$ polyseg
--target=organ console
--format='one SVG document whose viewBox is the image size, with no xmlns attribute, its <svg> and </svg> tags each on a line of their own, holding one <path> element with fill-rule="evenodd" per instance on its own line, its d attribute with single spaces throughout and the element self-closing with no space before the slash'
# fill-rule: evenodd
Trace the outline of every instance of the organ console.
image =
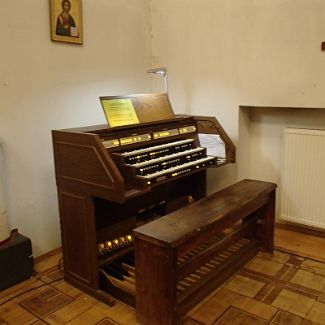
<svg viewBox="0 0 325 325">
<path fill-rule="evenodd" d="M 180 229 L 186 226 L 189 210 L 182 210 L 206 197 L 207 168 L 222 166 L 235 161 L 235 147 L 215 117 L 174 115 L 166 94 L 149 94 L 126 97 L 132 101 L 140 123 L 110 127 L 103 125 L 52 131 L 56 177 L 58 193 L 65 280 L 95 297 L 111 305 L 116 298 L 140 309 L 139 319 L 144 323 L 155 324 L 143 310 L 149 307 L 143 307 L 144 296 L 140 293 L 142 285 L 149 285 L 143 279 L 144 274 L 153 270 L 150 259 L 155 259 L 155 245 L 165 241 L 156 234 L 159 221 L 180 210 L 174 229 Z M 183 247 L 178 261 L 168 262 L 162 269 L 172 266 L 167 272 L 176 272 L 180 266 L 179 282 L 175 290 L 182 292 L 200 279 L 200 272 L 208 272 L 209 267 L 223 262 L 231 252 L 240 252 L 246 244 L 250 245 L 249 238 L 237 237 L 238 241 L 230 246 L 227 251 L 193 274 L 187 270 L 192 257 L 197 254 L 201 257 L 214 247 L 222 245 L 227 229 L 220 228 L 220 232 L 214 233 L 209 238 L 205 235 L 194 239 L 195 247 Z M 155 230 L 151 237 L 147 227 L 152 224 Z M 156 284 L 153 276 L 152 286 L 158 285 L 157 290 L 161 284 Z M 245 229 L 255 221 L 254 217 L 247 225 Z M 175 318 L 165 323 L 175 324 Z M 142 271 L 137 275 L 137 264 Z M 198 219 L 201 211 L 196 210 Z M 185 236 L 181 229 L 179 236 Z M 169 227 L 174 221 L 169 219 Z M 150 242 L 154 243 L 152 252 Z M 177 235 L 173 233 L 175 243 Z"/>
</svg>

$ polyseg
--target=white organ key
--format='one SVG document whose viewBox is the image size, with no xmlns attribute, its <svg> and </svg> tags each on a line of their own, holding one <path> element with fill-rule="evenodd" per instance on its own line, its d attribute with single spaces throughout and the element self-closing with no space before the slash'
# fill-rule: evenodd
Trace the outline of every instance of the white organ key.
<svg viewBox="0 0 325 325">
<path fill-rule="evenodd" d="M 148 174 L 144 176 L 139 175 L 137 176 L 138 178 L 149 179 L 157 177 L 170 173 L 176 172 L 179 170 L 185 169 L 187 167 L 191 167 L 201 163 L 207 163 L 214 160 L 215 158 L 216 157 L 209 156 L 204 158 L 203 158 L 176 166 L 163 170 L 150 174 Z"/>
<path fill-rule="evenodd" d="M 143 162 L 132 164 L 126 164 L 124 165 L 132 166 L 137 168 L 145 166 L 170 159 L 187 155 L 198 152 L 202 151 L 206 148 L 198 147 L 196 148 L 183 151 L 182 151 L 165 156 L 152 159 Z"/>
<path fill-rule="evenodd" d="M 153 146 L 141 149 L 133 150 L 134 151 L 125 152 L 121 153 L 121 156 L 126 157 L 136 154 L 139 154 L 152 151 L 161 149 L 175 146 L 193 142 L 195 140 L 193 139 L 186 139 L 184 140 L 176 141 L 168 143 L 163 143 L 165 144 Z"/>
</svg>

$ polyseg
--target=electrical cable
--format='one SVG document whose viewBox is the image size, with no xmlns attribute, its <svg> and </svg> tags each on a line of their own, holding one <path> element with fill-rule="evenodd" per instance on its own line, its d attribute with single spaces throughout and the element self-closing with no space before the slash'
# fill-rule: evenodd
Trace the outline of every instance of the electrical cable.
<svg viewBox="0 0 325 325">
<path fill-rule="evenodd" d="M 58 279 L 48 282 L 44 282 L 41 278 L 45 275 L 41 275 L 37 277 L 35 277 L 36 282 L 37 280 L 43 282 L 43 284 L 37 287 L 31 288 L 12 297 L 0 303 L 0 306 L 2 306 L 9 302 L 10 301 L 27 293 L 32 291 L 43 287 L 62 280 L 64 278 L 63 276 Z M 57 267 L 60 272 L 63 272 L 63 258 L 60 258 L 58 262 Z"/>
</svg>

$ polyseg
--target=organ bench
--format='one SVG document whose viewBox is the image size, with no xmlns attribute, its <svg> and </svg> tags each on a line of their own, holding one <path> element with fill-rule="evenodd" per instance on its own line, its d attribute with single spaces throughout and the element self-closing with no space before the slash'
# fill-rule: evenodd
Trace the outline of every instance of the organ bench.
<svg viewBox="0 0 325 325">
<path fill-rule="evenodd" d="M 252 180 L 244 180 L 231 186 L 134 230 L 135 241 L 136 279 L 136 309 L 137 317 L 141 324 L 160 325 L 178 324 L 182 316 L 255 255 L 259 249 L 273 253 L 273 233 L 276 184 Z"/>
</svg>

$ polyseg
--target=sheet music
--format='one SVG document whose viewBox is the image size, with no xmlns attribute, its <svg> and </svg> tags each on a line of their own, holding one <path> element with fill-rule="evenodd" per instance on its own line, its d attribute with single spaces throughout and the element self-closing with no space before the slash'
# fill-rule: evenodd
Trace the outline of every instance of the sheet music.
<svg viewBox="0 0 325 325">
<path fill-rule="evenodd" d="M 203 134 L 199 133 L 198 135 L 199 141 L 201 146 L 207 148 L 207 155 L 223 158 L 225 159 L 226 157 L 225 143 L 224 142 L 220 136 L 221 135 L 211 134 Z"/>
<path fill-rule="evenodd" d="M 101 99 L 101 103 L 107 120 L 110 127 L 113 127 L 134 124 L 139 123 L 139 121 L 133 105 L 131 99 L 122 99 L 119 98 L 115 99 Z"/>
</svg>

